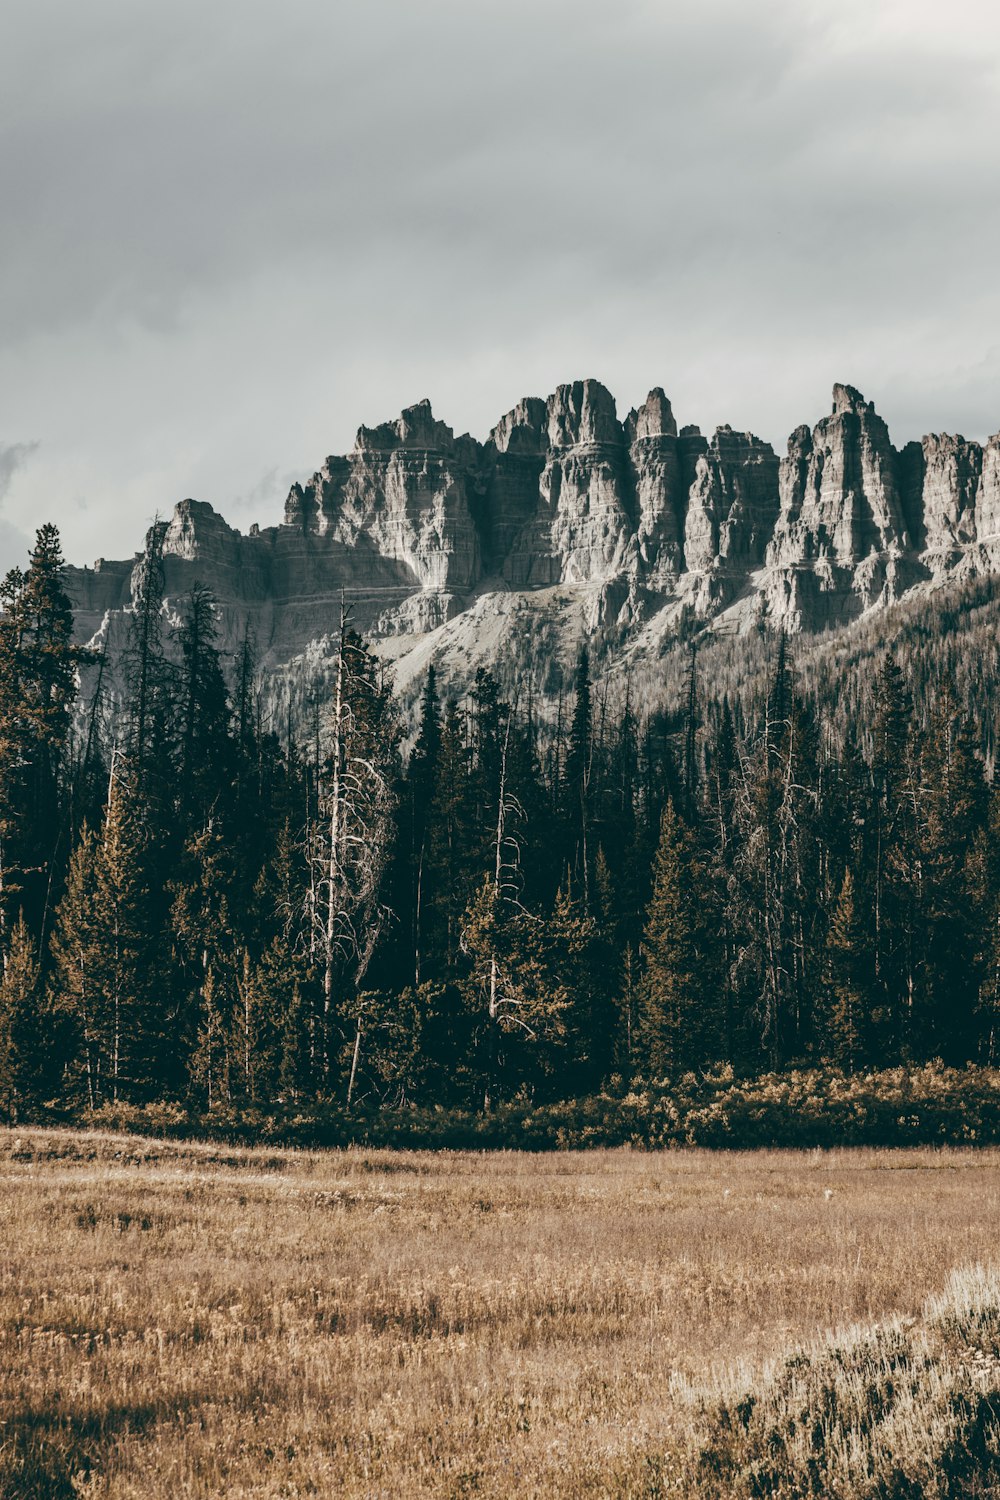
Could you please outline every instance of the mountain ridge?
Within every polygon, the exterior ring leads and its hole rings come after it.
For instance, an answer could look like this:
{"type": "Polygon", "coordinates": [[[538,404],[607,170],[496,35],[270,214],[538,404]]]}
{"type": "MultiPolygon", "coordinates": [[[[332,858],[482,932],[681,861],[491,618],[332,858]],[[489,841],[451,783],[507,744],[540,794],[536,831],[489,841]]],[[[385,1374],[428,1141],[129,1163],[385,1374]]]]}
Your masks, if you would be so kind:
{"type": "MultiPolygon", "coordinates": [[[[740,633],[769,624],[807,633],[837,628],[920,589],[1000,570],[1000,432],[984,442],[936,433],[896,450],[883,419],[854,386],[837,383],[828,415],[792,431],[784,457],[755,435],[720,425],[709,439],[695,426],[678,427],[670,401],[658,386],[620,421],[611,391],[594,379],[559,386],[549,398],[526,397],[501,417],[484,442],[454,431],[421,400],[393,421],[360,428],[351,454],[329,456],[308,482],[292,485],[280,524],[241,533],[204,501],[183,499],[159,526],[168,615],[197,583],[210,588],[217,602],[222,647],[232,650],[250,629],[267,672],[302,674],[325,659],[344,597],[355,624],[394,660],[403,683],[433,658],[456,680],[493,657],[520,653],[542,696],[555,685],[546,652],[565,663],[588,638],[617,658],[652,655],[691,628],[740,633]]],[[[79,639],[96,643],[111,635],[130,607],[139,552],[133,559],[66,568],[79,639]]]]}

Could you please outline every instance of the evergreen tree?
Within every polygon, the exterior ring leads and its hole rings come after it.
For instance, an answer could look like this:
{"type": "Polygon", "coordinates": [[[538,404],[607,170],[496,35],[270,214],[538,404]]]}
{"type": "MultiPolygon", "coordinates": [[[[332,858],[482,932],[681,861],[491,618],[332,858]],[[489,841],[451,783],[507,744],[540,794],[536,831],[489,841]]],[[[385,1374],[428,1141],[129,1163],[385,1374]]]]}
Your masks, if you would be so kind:
{"type": "Polygon", "coordinates": [[[718,971],[718,938],[709,883],[693,837],[669,801],[663,813],[659,845],[654,864],[653,894],[648,909],[641,951],[644,967],[640,1001],[640,1037],[644,1066],[652,1076],[672,1075],[717,1059],[720,1040],[720,989],[718,971]]]}
{"type": "Polygon", "coordinates": [[[697,815],[698,793],[698,768],[697,745],[698,717],[697,646],[691,642],[688,676],[685,697],[683,767],[683,783],[685,812],[689,821],[693,822],[697,815]]]}
{"type": "Polygon", "coordinates": [[[587,914],[583,901],[560,890],[549,917],[523,920],[518,924],[516,969],[522,997],[531,994],[534,1022],[530,1051],[521,1061],[518,1075],[558,1096],[594,1092],[613,1065],[615,1046],[615,1019],[609,983],[608,958],[595,918],[587,914]]]}
{"type": "Polygon", "coordinates": [[[529,979],[523,963],[525,924],[534,921],[522,903],[523,879],[521,868],[523,808],[508,782],[514,726],[512,715],[508,710],[498,748],[497,791],[492,842],[492,866],[469,905],[462,925],[461,948],[469,966],[463,985],[469,1009],[477,1021],[478,1070],[483,1106],[488,1110],[507,1081],[505,1045],[508,1039],[552,1042],[562,1038],[565,1029],[563,997],[546,993],[529,979]]]}
{"type": "Polygon", "coordinates": [[[581,892],[585,907],[590,901],[588,840],[590,821],[590,788],[592,761],[592,701],[589,656],[585,648],[580,651],[574,682],[575,698],[564,772],[564,799],[568,838],[568,869],[570,877],[581,892]]]}
{"type": "Polygon", "coordinates": [[[492,672],[485,668],[478,668],[471,696],[470,718],[471,740],[470,789],[472,817],[469,822],[473,833],[473,854],[479,873],[491,870],[497,803],[500,789],[502,747],[505,730],[501,725],[501,707],[498,683],[492,672]]]}
{"type": "Polygon", "coordinates": [[[58,530],[48,523],[38,529],[27,572],[9,572],[0,591],[0,675],[0,949],[12,912],[23,907],[34,930],[44,930],[52,893],[60,878],[61,786],[66,763],[71,710],[76,694],[76,669],[86,655],[72,644],[72,611],[63,584],[64,567],[58,530]]]}
{"type": "Polygon", "coordinates": [[[825,1030],[828,1051],[834,1062],[849,1073],[854,1073],[866,1060],[870,1030],[870,1006],[869,983],[873,970],[866,929],[856,897],[852,872],[846,870],[839,897],[831,920],[827,942],[828,1015],[825,1030]]]}
{"type": "Polygon", "coordinates": [[[178,686],[180,734],[178,800],[181,828],[202,824],[211,813],[218,814],[220,799],[232,788],[238,751],[231,738],[231,718],[228,694],[216,643],[217,631],[213,599],[207,589],[196,587],[190,592],[178,636],[181,658],[178,686]]]}
{"type": "Polygon", "coordinates": [[[163,1080],[164,1052],[152,1009],[155,982],[150,894],[145,872],[147,841],[143,812],[136,795],[133,773],[123,755],[113,756],[104,821],[98,836],[84,829],[71,859],[65,891],[57,909],[53,945],[55,995],[72,1019],[81,1042],[80,1064],[91,1108],[110,1099],[148,1097],[163,1080]]]}
{"type": "Polygon", "coordinates": [[[167,524],[156,520],[147,535],[145,549],[132,575],[132,605],[128,641],[125,649],[126,695],[124,718],[124,744],[135,775],[137,793],[150,805],[154,793],[165,799],[171,778],[167,763],[172,744],[174,720],[171,673],[164,656],[162,615],[164,600],[163,549],[167,524]]]}
{"type": "Polygon", "coordinates": [[[889,1060],[900,1055],[909,1038],[911,999],[915,989],[916,899],[914,872],[918,865],[915,811],[919,797],[915,795],[912,732],[912,704],[898,663],[888,653],[881,663],[875,687],[871,775],[873,788],[870,846],[873,946],[872,958],[876,984],[877,1019],[882,1035],[882,1058],[889,1060]]]}
{"type": "Polygon", "coordinates": [[[174,997],[169,1025],[175,1039],[173,1049],[189,1060],[189,1082],[206,1098],[219,1099],[220,1091],[228,1093],[234,1073],[248,1090],[247,1066],[241,1076],[237,1072],[246,1047],[239,1035],[240,1016],[246,1012],[238,1003],[238,989],[246,956],[234,930],[231,902],[233,875],[229,848],[218,824],[212,820],[187,839],[178,878],[171,884],[170,926],[174,977],[174,997]]]}
{"type": "Polygon", "coordinates": [[[25,761],[24,728],[21,712],[21,624],[16,606],[23,587],[23,575],[20,569],[11,569],[0,584],[0,957],[7,953],[13,910],[18,910],[22,886],[19,853],[19,835],[25,812],[25,802],[23,769],[25,761]]]}
{"type": "Polygon", "coordinates": [[[425,913],[429,901],[428,882],[433,876],[429,868],[430,822],[432,802],[437,784],[442,740],[441,713],[434,666],[428,668],[421,704],[420,727],[410,762],[406,788],[410,827],[409,845],[411,934],[413,954],[413,981],[419,987],[425,951],[425,913]]]}
{"type": "Polygon", "coordinates": [[[96,901],[96,870],[99,842],[85,823],[70,858],[64,893],[57,909],[52,944],[54,1005],[65,1018],[76,1042],[73,1058],[76,1074],[82,1078],[85,1101],[91,1109],[105,1100],[115,1046],[114,1017],[108,1014],[107,998],[102,981],[104,958],[103,931],[96,901]]]}
{"type": "Polygon", "coordinates": [[[51,1069],[52,1017],[46,1013],[38,963],[31,935],[22,914],[14,927],[0,985],[0,1106],[10,1123],[16,1123],[19,1115],[45,1098],[48,1085],[54,1082],[51,1069]]]}
{"type": "Polygon", "coordinates": [[[935,710],[923,754],[921,801],[922,826],[920,840],[921,872],[920,911],[923,945],[921,997],[913,1037],[923,1056],[941,1055],[947,1062],[960,1063],[974,1057],[977,1048],[976,1019],[984,953],[976,932],[980,922],[974,899],[973,861],[977,832],[986,824],[987,790],[970,731],[958,715],[952,691],[946,687],[935,710]]]}
{"type": "Polygon", "coordinates": [[[422,971],[441,981],[454,981],[458,969],[463,914],[473,892],[475,832],[472,780],[463,719],[457,703],[451,699],[446,708],[429,822],[429,873],[424,925],[426,961],[422,971]]]}

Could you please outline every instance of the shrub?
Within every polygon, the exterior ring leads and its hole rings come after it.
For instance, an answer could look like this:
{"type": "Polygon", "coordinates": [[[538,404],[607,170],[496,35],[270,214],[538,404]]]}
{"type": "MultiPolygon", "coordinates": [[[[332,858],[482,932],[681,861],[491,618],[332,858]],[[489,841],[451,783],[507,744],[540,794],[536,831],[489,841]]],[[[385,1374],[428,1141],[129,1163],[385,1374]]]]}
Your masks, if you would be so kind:
{"type": "Polygon", "coordinates": [[[728,1068],[672,1080],[614,1082],[605,1091],[585,1098],[537,1105],[521,1098],[486,1113],[428,1107],[349,1111],[340,1104],[264,1105],[232,1103],[202,1113],[175,1103],[106,1105],[81,1117],[87,1125],[167,1137],[199,1136],[244,1145],[256,1143],[314,1148],[356,1145],[404,1148],[551,1150],[627,1146],[654,1150],[685,1145],[732,1149],[870,1146],[989,1145],[1000,1143],[1000,1070],[975,1067],[956,1069],[930,1064],[851,1076],[831,1068],[814,1068],[740,1079],[728,1068]]]}

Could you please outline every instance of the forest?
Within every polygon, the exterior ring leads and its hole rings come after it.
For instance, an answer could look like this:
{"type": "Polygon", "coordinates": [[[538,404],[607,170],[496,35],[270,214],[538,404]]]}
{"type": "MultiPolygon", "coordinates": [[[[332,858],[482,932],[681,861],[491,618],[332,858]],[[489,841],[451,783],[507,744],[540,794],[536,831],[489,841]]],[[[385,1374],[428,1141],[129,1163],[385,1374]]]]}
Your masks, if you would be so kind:
{"type": "Polygon", "coordinates": [[[847,1075],[938,1060],[949,1067],[996,1063],[1000,968],[1000,794],[993,788],[989,735],[940,640],[930,636],[914,651],[879,650],[863,678],[799,673],[786,635],[768,631],[757,688],[733,696],[705,689],[695,641],[672,706],[650,713],[627,686],[613,712],[595,688],[585,651],[554,717],[481,668],[463,699],[442,698],[433,666],[426,673],[409,740],[387,667],[342,617],[331,671],[299,725],[266,720],[253,639],[223,659],[211,594],[195,588],[174,631],[164,631],[162,565],[151,547],[136,574],[128,644],[114,670],[104,655],[75,645],[57,528],[41,527],[27,569],[9,572],[0,588],[0,1108],[10,1121],[122,1103],[186,1102],[195,1106],[329,1101],[360,1111],[437,1107],[488,1112],[516,1100],[553,1101],[590,1097],[611,1079],[671,1081],[727,1065],[735,1077],[830,1065],[847,1075]]]}

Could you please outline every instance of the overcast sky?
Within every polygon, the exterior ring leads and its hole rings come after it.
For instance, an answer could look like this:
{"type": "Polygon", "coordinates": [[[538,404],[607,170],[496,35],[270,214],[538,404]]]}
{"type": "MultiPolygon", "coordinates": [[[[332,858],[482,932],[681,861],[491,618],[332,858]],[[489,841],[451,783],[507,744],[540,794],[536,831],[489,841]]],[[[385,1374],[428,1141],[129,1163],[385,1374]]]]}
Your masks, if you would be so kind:
{"type": "Polygon", "coordinates": [[[426,395],[438,416],[481,437],[518,398],[585,375],[605,381],[623,413],[660,383],[681,420],[750,428],[782,448],[791,427],[825,414],[834,379],[858,384],[888,419],[897,443],[932,429],[982,437],[1000,428],[1000,20],[994,0],[503,0],[3,0],[0,49],[0,565],[16,561],[35,525],[54,518],[74,562],[133,553],[151,517],[187,494],[212,502],[236,526],[278,521],[289,482],[351,446],[357,425],[383,420],[426,395]]]}

